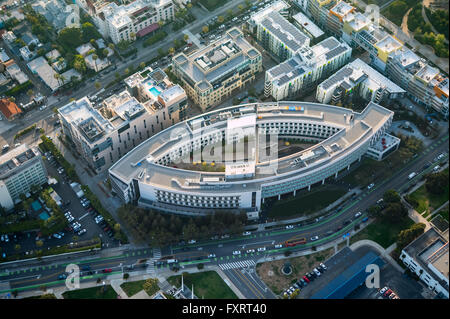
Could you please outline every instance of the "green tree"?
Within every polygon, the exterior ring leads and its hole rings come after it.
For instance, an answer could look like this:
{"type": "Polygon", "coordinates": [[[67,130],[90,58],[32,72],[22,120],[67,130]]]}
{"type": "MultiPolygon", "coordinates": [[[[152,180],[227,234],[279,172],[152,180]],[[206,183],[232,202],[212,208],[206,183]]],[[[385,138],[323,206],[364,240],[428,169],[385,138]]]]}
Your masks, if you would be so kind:
{"type": "Polygon", "coordinates": [[[74,69],[83,74],[86,72],[87,68],[86,63],[83,57],[84,56],[79,55],[75,55],[74,58],[73,65],[74,69]]]}
{"type": "Polygon", "coordinates": [[[59,41],[68,47],[73,48],[75,48],[79,46],[83,43],[82,34],[80,28],[72,27],[66,27],[59,32],[58,39],[59,41]]]}
{"type": "Polygon", "coordinates": [[[209,32],[209,27],[207,26],[203,26],[202,28],[202,32],[206,34],[207,33],[209,32]]]}
{"type": "Polygon", "coordinates": [[[38,240],[37,242],[36,240],[36,246],[38,247],[42,247],[44,243],[42,240],[38,240]]]}
{"type": "Polygon", "coordinates": [[[220,23],[223,23],[224,21],[224,17],[222,16],[218,16],[217,20],[219,24],[220,23]]]}
{"type": "Polygon", "coordinates": [[[175,50],[173,47],[170,47],[168,51],[170,55],[171,54],[174,54],[175,50]]]}
{"type": "Polygon", "coordinates": [[[101,87],[101,83],[97,81],[96,80],[95,84],[94,84],[96,89],[99,90],[101,87]]]}
{"type": "Polygon", "coordinates": [[[81,27],[82,37],[83,41],[85,41],[85,42],[90,40],[100,38],[100,35],[96,28],[93,24],[89,22],[84,22],[81,27]]]}
{"type": "Polygon", "coordinates": [[[396,203],[400,202],[400,195],[395,190],[391,189],[385,192],[383,196],[383,199],[385,203],[396,203]]]}
{"type": "Polygon", "coordinates": [[[128,274],[130,273],[124,273],[123,275],[123,279],[126,280],[128,279],[130,275],[128,274]]]}
{"type": "Polygon", "coordinates": [[[439,195],[442,194],[447,191],[448,193],[448,187],[449,183],[448,180],[449,176],[448,169],[447,171],[443,171],[438,173],[431,174],[427,177],[425,185],[426,190],[430,193],[435,195],[439,195]]]}

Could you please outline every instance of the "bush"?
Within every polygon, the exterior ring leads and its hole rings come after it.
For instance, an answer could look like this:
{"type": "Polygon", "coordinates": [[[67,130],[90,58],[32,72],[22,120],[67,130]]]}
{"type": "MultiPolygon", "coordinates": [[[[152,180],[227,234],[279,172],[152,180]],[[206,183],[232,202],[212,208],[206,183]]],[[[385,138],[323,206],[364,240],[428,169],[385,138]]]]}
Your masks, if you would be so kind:
{"type": "Polygon", "coordinates": [[[144,41],[144,47],[147,47],[153,45],[153,44],[162,40],[167,36],[167,33],[165,31],[161,30],[157,32],[152,36],[148,38],[144,41]]]}
{"type": "Polygon", "coordinates": [[[34,124],[21,131],[17,133],[14,137],[14,139],[16,139],[36,129],[36,124],[34,124]]]}
{"type": "Polygon", "coordinates": [[[21,93],[27,90],[32,86],[32,82],[30,81],[25,82],[25,83],[17,85],[11,89],[5,92],[4,94],[8,96],[16,96],[21,93]]]}
{"type": "Polygon", "coordinates": [[[197,268],[200,270],[204,269],[204,264],[203,263],[199,263],[198,265],[197,263],[197,268]]]}

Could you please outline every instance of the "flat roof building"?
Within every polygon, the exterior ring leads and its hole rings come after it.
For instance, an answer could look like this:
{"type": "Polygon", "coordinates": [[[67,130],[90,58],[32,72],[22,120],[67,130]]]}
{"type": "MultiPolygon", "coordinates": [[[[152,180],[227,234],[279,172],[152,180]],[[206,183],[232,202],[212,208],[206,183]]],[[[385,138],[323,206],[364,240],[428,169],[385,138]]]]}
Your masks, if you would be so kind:
{"type": "Polygon", "coordinates": [[[406,266],[418,276],[427,286],[431,290],[437,294],[441,294],[449,299],[449,234],[448,229],[441,231],[434,227],[432,227],[416,239],[403,249],[400,258],[406,266]]]}
{"type": "Polygon", "coordinates": [[[292,16],[293,20],[294,18],[294,24],[312,40],[322,39],[321,38],[326,34],[304,14],[300,12],[292,16]]]}
{"type": "Polygon", "coordinates": [[[330,37],[311,47],[303,46],[293,57],[266,71],[264,92],[266,97],[271,96],[276,100],[296,97],[302,92],[306,92],[307,89],[312,89],[314,85],[331,74],[336,70],[349,61],[352,49],[345,43],[340,43],[335,37],[330,37]]]}
{"type": "MultiPolygon", "coordinates": [[[[78,150],[90,167],[99,172],[105,170],[129,151],[154,134],[180,121],[180,114],[184,114],[187,102],[187,97],[184,91],[180,86],[172,84],[165,73],[158,68],[154,73],[150,67],[148,76],[140,78],[134,85],[144,89],[148,87],[153,93],[140,100],[132,95],[133,91],[125,91],[111,96],[104,100],[98,109],[94,108],[87,97],[74,101],[59,109],[59,114],[64,134],[74,142],[78,150]],[[164,86],[155,84],[156,73],[160,80],[167,80],[164,86]],[[164,95],[160,99],[159,95],[164,95]],[[151,81],[152,85],[148,85],[151,81]]],[[[137,76],[133,75],[126,79],[126,83],[130,83],[132,77],[137,78],[137,76]]]]}
{"type": "Polygon", "coordinates": [[[174,56],[172,61],[173,65],[173,72],[182,80],[184,88],[189,96],[203,111],[210,107],[217,105],[224,99],[254,80],[256,74],[262,70],[262,58],[260,52],[252,46],[246,41],[242,32],[237,28],[233,28],[225,32],[225,34],[220,40],[213,42],[204,48],[197,51],[188,56],[183,53],[174,56]]]}
{"type": "Polygon", "coordinates": [[[0,156],[0,203],[7,211],[13,208],[15,203],[20,202],[20,194],[25,194],[30,191],[33,185],[40,186],[47,182],[47,173],[40,152],[36,147],[30,148],[25,143],[15,148],[0,156]]]}
{"type": "Polygon", "coordinates": [[[27,64],[29,69],[35,74],[39,76],[39,77],[47,86],[53,93],[55,91],[63,84],[55,78],[55,74],[58,74],[48,63],[45,58],[41,56],[31,61],[27,64]]]}
{"type": "Polygon", "coordinates": [[[311,185],[332,176],[360,159],[376,141],[380,139],[392,122],[393,112],[371,102],[360,114],[351,110],[323,104],[287,101],[274,103],[257,103],[230,107],[206,113],[176,124],[156,134],[126,154],[108,170],[114,190],[124,202],[138,201],[139,205],[181,214],[204,215],[218,210],[258,212],[264,199],[306,188],[310,189],[311,185]],[[253,141],[262,135],[270,137],[270,145],[277,145],[279,136],[301,137],[312,136],[321,142],[305,150],[279,158],[276,152],[266,155],[267,139],[263,137],[256,146],[253,141]],[[206,164],[225,168],[214,172],[202,169],[205,165],[194,165],[202,160],[206,164]],[[209,154],[212,147],[216,148],[225,147],[225,158],[209,154]],[[231,146],[238,140],[247,140],[248,155],[236,147],[246,143],[237,143],[235,150],[231,146]]]}
{"type": "Polygon", "coordinates": [[[327,79],[317,86],[316,95],[316,99],[321,103],[344,104],[347,100],[353,96],[358,96],[366,100],[379,103],[388,99],[394,99],[402,97],[406,91],[372,68],[360,59],[356,59],[342,68],[327,79]]]}

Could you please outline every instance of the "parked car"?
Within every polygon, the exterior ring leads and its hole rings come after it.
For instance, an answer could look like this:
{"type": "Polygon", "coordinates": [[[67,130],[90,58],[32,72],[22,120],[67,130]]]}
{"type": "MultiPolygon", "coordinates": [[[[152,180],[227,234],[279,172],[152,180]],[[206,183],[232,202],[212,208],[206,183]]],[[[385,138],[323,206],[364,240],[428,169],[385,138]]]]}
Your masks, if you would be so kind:
{"type": "Polygon", "coordinates": [[[313,271],[319,278],[321,276],[321,272],[316,268],[314,268],[313,271]]]}
{"type": "Polygon", "coordinates": [[[368,185],[367,189],[369,190],[373,188],[375,185],[374,183],[370,183],[372,184],[368,185]]]}
{"type": "Polygon", "coordinates": [[[384,287],[379,291],[382,296],[389,288],[385,286],[386,287],[384,287]]]}
{"type": "Polygon", "coordinates": [[[253,253],[255,253],[255,249],[248,249],[247,252],[248,254],[253,253]]]}
{"type": "Polygon", "coordinates": [[[110,268],[105,268],[107,269],[103,269],[102,272],[104,273],[108,273],[112,272],[112,269],[110,268]]]}
{"type": "Polygon", "coordinates": [[[87,232],[86,229],[81,229],[83,230],[78,231],[77,235],[80,236],[86,233],[87,232]]]}
{"type": "Polygon", "coordinates": [[[259,252],[261,252],[266,251],[266,247],[260,247],[256,250],[259,252]]]}
{"type": "Polygon", "coordinates": [[[388,299],[394,299],[395,296],[396,298],[396,294],[395,293],[391,293],[388,297],[390,298],[388,299]]]}
{"type": "Polygon", "coordinates": [[[292,225],[288,225],[287,224],[286,229],[292,229],[295,227],[292,225]]]}
{"type": "Polygon", "coordinates": [[[382,295],[385,297],[389,296],[392,292],[392,291],[393,290],[389,289],[382,295]]]}
{"type": "Polygon", "coordinates": [[[311,237],[310,240],[311,241],[315,241],[319,239],[319,236],[316,235],[316,236],[311,237]]]}
{"type": "Polygon", "coordinates": [[[325,264],[321,263],[319,265],[323,270],[327,270],[327,266],[326,268],[325,264]]]}
{"type": "Polygon", "coordinates": [[[62,238],[59,234],[55,233],[54,235],[53,233],[53,237],[57,239],[61,239],[62,238]]]}
{"type": "Polygon", "coordinates": [[[216,258],[216,254],[212,253],[208,255],[208,258],[216,258]]]}
{"type": "Polygon", "coordinates": [[[232,254],[235,255],[240,255],[241,253],[241,251],[237,250],[235,251],[233,251],[232,254]]]}
{"type": "Polygon", "coordinates": [[[67,274],[65,273],[61,274],[58,276],[59,281],[60,280],[63,280],[67,278],[67,274]]]}

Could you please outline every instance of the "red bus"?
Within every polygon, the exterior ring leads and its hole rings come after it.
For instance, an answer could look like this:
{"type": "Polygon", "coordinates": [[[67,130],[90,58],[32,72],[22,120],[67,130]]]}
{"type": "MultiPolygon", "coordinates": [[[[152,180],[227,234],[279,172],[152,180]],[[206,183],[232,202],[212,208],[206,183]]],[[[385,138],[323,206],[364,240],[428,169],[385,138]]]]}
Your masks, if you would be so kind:
{"type": "Polygon", "coordinates": [[[287,247],[292,247],[301,244],[305,244],[306,242],[306,238],[293,238],[284,242],[284,245],[287,247]]]}

